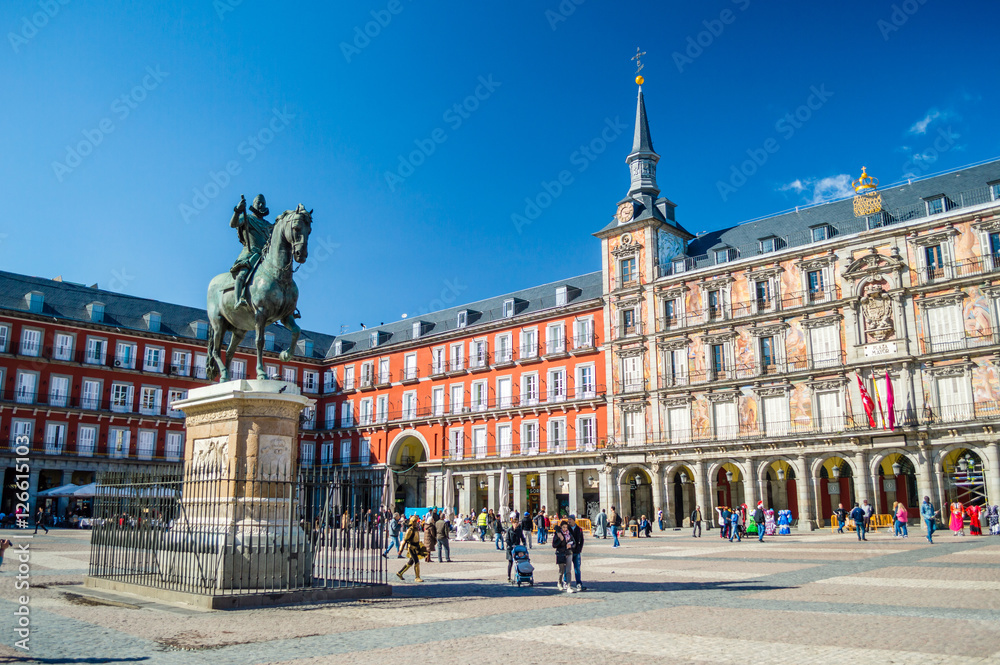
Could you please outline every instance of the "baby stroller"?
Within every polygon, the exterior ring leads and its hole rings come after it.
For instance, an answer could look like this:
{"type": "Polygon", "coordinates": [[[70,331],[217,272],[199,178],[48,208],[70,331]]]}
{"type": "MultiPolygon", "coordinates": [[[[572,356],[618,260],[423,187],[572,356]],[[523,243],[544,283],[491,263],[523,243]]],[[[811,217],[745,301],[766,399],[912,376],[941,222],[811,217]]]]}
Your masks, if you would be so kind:
{"type": "Polygon", "coordinates": [[[515,573],[515,582],[519,587],[523,582],[533,586],[533,566],[530,561],[529,552],[527,548],[521,544],[512,548],[512,555],[514,563],[515,573]]]}

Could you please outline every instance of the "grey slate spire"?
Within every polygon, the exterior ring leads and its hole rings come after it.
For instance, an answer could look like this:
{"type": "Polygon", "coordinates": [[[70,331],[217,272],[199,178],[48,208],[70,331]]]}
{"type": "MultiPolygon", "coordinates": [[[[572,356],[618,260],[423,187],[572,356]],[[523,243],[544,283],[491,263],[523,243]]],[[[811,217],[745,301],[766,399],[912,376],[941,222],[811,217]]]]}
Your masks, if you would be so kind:
{"type": "Polygon", "coordinates": [[[646,199],[643,195],[647,195],[650,202],[655,201],[660,191],[656,182],[656,165],[660,157],[654,152],[641,85],[638,94],[635,130],[632,151],[626,161],[630,168],[631,180],[629,196],[639,199],[646,199]]]}

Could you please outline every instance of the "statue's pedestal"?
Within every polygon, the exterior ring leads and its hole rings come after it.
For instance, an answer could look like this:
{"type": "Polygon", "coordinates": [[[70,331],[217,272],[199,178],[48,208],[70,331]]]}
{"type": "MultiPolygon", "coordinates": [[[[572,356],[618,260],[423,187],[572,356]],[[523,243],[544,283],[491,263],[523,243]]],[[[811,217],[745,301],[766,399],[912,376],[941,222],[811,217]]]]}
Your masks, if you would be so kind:
{"type": "Polygon", "coordinates": [[[311,543],[300,526],[295,485],[298,462],[298,433],[300,412],[316,402],[302,395],[294,384],[278,381],[237,380],[191,390],[187,399],[173,403],[186,414],[185,470],[180,513],[173,528],[169,545],[157,558],[167,577],[199,576],[203,580],[214,580],[216,589],[284,588],[304,585],[311,575],[311,543]]]}

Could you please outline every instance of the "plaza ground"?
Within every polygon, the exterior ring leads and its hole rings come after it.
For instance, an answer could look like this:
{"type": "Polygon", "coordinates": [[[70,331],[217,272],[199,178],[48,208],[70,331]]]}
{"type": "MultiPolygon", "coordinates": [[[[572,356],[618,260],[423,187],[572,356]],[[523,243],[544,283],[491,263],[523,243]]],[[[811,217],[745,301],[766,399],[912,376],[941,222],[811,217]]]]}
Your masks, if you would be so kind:
{"type": "Polygon", "coordinates": [[[829,530],[729,544],[712,531],[695,541],[686,531],[655,532],[652,539],[624,539],[621,549],[612,549],[610,540],[588,540],[584,552],[584,593],[566,594],[555,590],[555,565],[552,547],[534,545],[535,588],[506,586],[506,560],[490,543],[453,542],[451,564],[422,564],[424,584],[399,583],[393,574],[401,562],[392,555],[388,562],[394,597],[388,599],[230,612],[206,612],[123,596],[96,596],[81,587],[88,561],[88,531],[54,530],[31,540],[31,653],[26,655],[12,647],[15,588],[12,549],[0,575],[0,662],[84,663],[320,663],[601,663],[820,663],[1000,663],[1000,537],[958,538],[941,531],[933,547],[916,531],[905,541],[880,532],[860,544],[853,535],[832,535],[829,530]]]}

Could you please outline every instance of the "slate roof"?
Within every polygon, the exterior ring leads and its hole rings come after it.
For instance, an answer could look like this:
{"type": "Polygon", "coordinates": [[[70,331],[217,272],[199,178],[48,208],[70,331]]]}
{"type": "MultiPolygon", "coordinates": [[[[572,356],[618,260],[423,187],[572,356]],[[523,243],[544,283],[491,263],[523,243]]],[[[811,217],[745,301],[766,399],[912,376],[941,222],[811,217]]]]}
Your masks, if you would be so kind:
{"type": "MultiPolygon", "coordinates": [[[[150,311],[161,314],[160,333],[203,343],[196,335],[193,322],[208,320],[205,310],[89,287],[84,285],[0,271],[0,310],[29,311],[25,296],[33,290],[44,294],[43,315],[67,322],[92,322],[87,306],[97,301],[106,305],[102,324],[131,331],[150,332],[145,317],[150,311]]],[[[300,339],[313,340],[312,359],[322,359],[333,342],[333,336],[303,330],[300,339]]],[[[274,334],[276,351],[287,348],[291,340],[291,333],[282,327],[273,324],[266,330],[274,334]]],[[[254,344],[254,335],[247,335],[242,346],[251,349],[254,344]]]]}
{"type": "MultiPolygon", "coordinates": [[[[785,239],[787,248],[812,243],[811,228],[820,225],[830,225],[839,236],[867,230],[865,217],[855,218],[853,210],[853,196],[846,199],[803,208],[704,234],[689,243],[687,253],[693,263],[688,269],[714,264],[714,251],[727,247],[739,248],[741,258],[760,254],[758,239],[774,236],[785,239]]],[[[947,197],[949,210],[991,201],[988,184],[1000,181],[1000,160],[885,188],[880,190],[884,213],[878,225],[885,226],[927,216],[925,199],[943,195],[947,197]]]]}
{"type": "MultiPolygon", "coordinates": [[[[150,311],[161,314],[160,334],[198,341],[193,323],[207,320],[206,310],[128,295],[72,283],[0,271],[0,310],[28,312],[27,294],[35,290],[44,294],[43,315],[67,322],[92,322],[87,306],[95,301],[105,305],[104,319],[100,324],[132,331],[150,332],[145,317],[150,311]]],[[[515,315],[539,312],[556,307],[556,287],[567,286],[567,305],[602,297],[603,288],[601,271],[533,287],[467,304],[404,319],[392,323],[351,332],[338,336],[303,330],[300,339],[313,340],[312,359],[333,357],[335,339],[343,340],[344,355],[370,349],[370,333],[380,332],[380,346],[411,340],[415,321],[423,322],[421,338],[457,329],[458,312],[464,310],[468,312],[468,326],[503,319],[503,303],[510,298],[515,300],[515,315]]],[[[275,335],[275,351],[285,349],[290,342],[291,333],[281,326],[273,325],[267,329],[275,335]]],[[[248,334],[242,347],[253,348],[254,336],[248,334]]]]}
{"type": "MultiPolygon", "coordinates": [[[[413,325],[422,321],[420,339],[458,329],[458,312],[467,311],[467,326],[503,320],[503,303],[512,298],[515,303],[515,316],[543,311],[556,308],[556,288],[567,285],[567,306],[599,298],[603,295],[602,272],[597,271],[579,276],[533,287],[459,306],[424,314],[416,314],[395,322],[343,334],[336,338],[342,342],[342,356],[370,349],[370,336],[377,331],[380,335],[379,347],[413,339],[413,325]]],[[[330,354],[331,358],[335,348],[331,347],[330,354]]]]}

